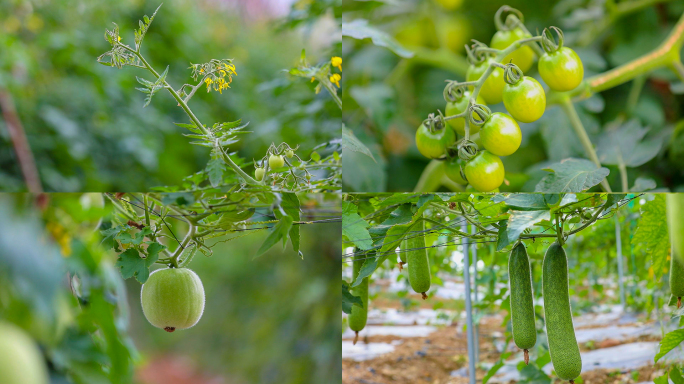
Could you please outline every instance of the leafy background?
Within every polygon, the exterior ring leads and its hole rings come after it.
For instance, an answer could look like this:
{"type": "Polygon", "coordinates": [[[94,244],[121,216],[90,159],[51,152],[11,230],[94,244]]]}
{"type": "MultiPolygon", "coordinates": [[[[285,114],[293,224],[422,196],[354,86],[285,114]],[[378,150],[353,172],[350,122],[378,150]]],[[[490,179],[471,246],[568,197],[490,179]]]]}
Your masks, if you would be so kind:
{"type": "MultiPolygon", "coordinates": [[[[345,61],[343,122],[370,151],[374,160],[359,152],[345,152],[343,180],[345,192],[412,191],[429,160],[420,155],[415,145],[415,130],[429,114],[446,108],[442,93],[446,79],[463,81],[467,67],[463,46],[473,38],[488,44],[495,32],[494,15],[499,6],[507,4],[523,12],[526,26],[533,32],[554,25],[563,29],[567,45],[576,50],[585,65],[585,77],[605,71],[648,52],[658,46],[684,11],[684,3],[671,1],[640,2],[634,1],[609,2],[556,0],[543,2],[522,0],[501,1],[441,0],[393,2],[359,1],[343,1],[343,57],[345,61]],[[617,16],[612,22],[607,3],[628,7],[636,4],[636,12],[617,16]]],[[[630,191],[654,189],[684,190],[684,112],[684,99],[681,85],[669,70],[658,70],[648,75],[637,98],[629,101],[632,81],[575,104],[579,115],[596,149],[603,166],[610,170],[609,181],[614,191],[622,191],[616,159],[619,152],[626,161],[630,191]]],[[[501,191],[532,191],[546,173],[543,169],[566,158],[587,158],[562,109],[552,106],[537,123],[520,124],[523,134],[522,147],[513,155],[503,158],[509,185],[501,185],[501,191]]],[[[497,104],[491,110],[504,111],[503,104],[497,104]]],[[[539,79],[535,65],[529,74],[539,79]]]]}
{"type": "MultiPolygon", "coordinates": [[[[161,2],[86,0],[51,1],[31,0],[10,0],[0,4],[0,87],[11,94],[36,159],[44,189],[50,191],[146,191],[161,185],[178,185],[183,178],[205,168],[210,156],[207,149],[190,145],[184,129],[172,124],[188,120],[169,94],[160,93],[144,110],[144,95],[137,91],[136,75],[150,79],[146,71],[133,68],[116,69],[97,64],[95,59],[110,48],[104,37],[105,28],[111,29],[114,21],[120,26],[124,40],[132,44],[134,31],[143,15],[151,15],[161,2]]],[[[340,53],[339,9],[332,0],[318,2],[287,0],[211,1],[170,0],[164,2],[146,36],[142,52],[153,67],[161,71],[169,64],[168,81],[177,87],[190,80],[190,63],[206,63],[212,58],[234,58],[238,76],[224,95],[200,90],[191,103],[191,108],[207,124],[242,119],[254,133],[240,136],[242,140],[230,148],[248,161],[261,158],[270,144],[285,141],[304,150],[340,137],[340,110],[325,91],[315,95],[315,84],[287,74],[284,70],[298,65],[301,51],[305,47],[310,64],[327,61],[340,53]]],[[[25,190],[4,119],[0,119],[0,190],[9,191],[25,190]]]]}
{"type": "MultiPolygon", "coordinates": [[[[115,263],[117,255],[102,244],[103,238],[97,228],[108,221],[113,213],[109,203],[103,206],[101,194],[51,194],[44,209],[37,210],[34,197],[27,194],[0,194],[0,282],[0,321],[10,321],[25,329],[39,344],[50,367],[52,383],[194,383],[328,383],[339,381],[341,352],[339,346],[341,324],[339,318],[340,222],[300,226],[302,259],[289,245],[284,249],[279,244],[257,258],[256,253],[268,235],[268,231],[259,231],[226,243],[227,235],[212,239],[214,254],[209,258],[198,253],[189,266],[201,277],[206,293],[206,307],[200,322],[191,329],[168,333],[149,324],[142,314],[139,282],[132,278],[124,281],[115,263]],[[78,300],[70,293],[68,277],[77,276],[82,294],[78,300]]],[[[339,199],[335,194],[313,196],[301,195],[300,200],[305,206],[338,211],[339,199]]]]}

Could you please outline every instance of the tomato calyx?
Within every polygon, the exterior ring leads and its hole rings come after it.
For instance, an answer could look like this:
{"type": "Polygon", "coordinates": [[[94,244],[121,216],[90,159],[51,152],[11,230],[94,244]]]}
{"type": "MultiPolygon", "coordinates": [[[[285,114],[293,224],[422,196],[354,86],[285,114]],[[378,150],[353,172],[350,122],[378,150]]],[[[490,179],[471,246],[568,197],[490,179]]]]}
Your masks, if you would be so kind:
{"type": "Polygon", "coordinates": [[[504,80],[507,84],[514,85],[518,83],[524,76],[523,71],[516,65],[512,63],[504,65],[504,80]]]}
{"type": "Polygon", "coordinates": [[[490,107],[489,109],[486,105],[476,104],[470,106],[468,111],[468,117],[471,123],[475,125],[480,126],[486,123],[489,119],[492,113],[490,107]]]}
{"type": "Polygon", "coordinates": [[[544,29],[542,33],[542,38],[541,43],[544,50],[549,54],[560,50],[563,46],[564,39],[562,30],[559,27],[552,26],[544,29]],[[551,32],[552,29],[558,36],[558,42],[557,44],[551,32]]]}
{"type": "Polygon", "coordinates": [[[476,143],[472,141],[464,139],[458,145],[457,149],[458,157],[462,160],[466,162],[468,161],[477,155],[479,149],[476,143]]]}
{"type": "Polygon", "coordinates": [[[524,22],[524,18],[522,12],[518,10],[507,5],[504,5],[498,9],[495,15],[494,20],[497,30],[502,31],[506,31],[511,30],[517,27],[524,22]],[[505,22],[502,21],[502,17],[505,11],[509,13],[506,17],[505,22]]]}

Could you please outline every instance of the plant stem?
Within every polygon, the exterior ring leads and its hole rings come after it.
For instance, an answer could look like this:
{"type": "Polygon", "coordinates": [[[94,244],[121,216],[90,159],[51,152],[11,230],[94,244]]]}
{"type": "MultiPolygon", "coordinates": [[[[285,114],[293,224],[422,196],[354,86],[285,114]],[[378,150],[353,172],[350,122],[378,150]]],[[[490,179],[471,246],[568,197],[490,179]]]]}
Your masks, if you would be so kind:
{"type": "MultiPolygon", "coordinates": [[[[170,84],[165,79],[164,85],[185,112],[197,127],[206,135],[212,137],[211,133],[199,120],[190,109],[187,104],[178,94],[170,84]]],[[[223,159],[238,175],[244,179],[247,184],[252,185],[262,185],[246,173],[236,164],[232,160],[227,153],[222,150],[220,152],[223,159]]],[[[159,78],[159,74],[155,71],[139,52],[137,52],[129,47],[124,45],[126,49],[135,54],[141,61],[146,69],[152,73],[157,78],[159,78]]]]}
{"type": "Polygon", "coordinates": [[[596,93],[615,87],[633,79],[638,76],[645,74],[662,67],[667,67],[673,70],[684,82],[684,68],[681,63],[680,56],[680,50],[684,41],[684,13],[678,21],[668,36],[659,46],[649,53],[606,72],[585,79],[575,90],[564,93],[550,91],[547,95],[547,105],[564,103],[565,96],[587,98],[596,93]]]}
{"type": "Polygon", "coordinates": [[[622,192],[629,192],[628,177],[626,166],[620,152],[618,150],[618,167],[621,179],[621,182],[622,192]]]}
{"type": "Polygon", "coordinates": [[[444,166],[443,161],[436,160],[432,160],[424,169],[414,189],[414,192],[434,192],[440,187],[442,175],[444,175],[444,166]]]}
{"type": "Polygon", "coordinates": [[[30,193],[37,194],[43,192],[40,178],[31,149],[21,122],[18,116],[10,93],[5,88],[0,88],[0,108],[3,114],[9,134],[13,144],[18,163],[28,190],[30,193]]]}
{"type": "MultiPolygon", "coordinates": [[[[572,102],[569,97],[566,97],[561,105],[562,108],[568,117],[572,127],[580,141],[585,151],[585,153],[590,160],[600,168],[601,164],[593,147],[593,145],[587,134],[572,102]]],[[[610,186],[605,178],[601,181],[601,185],[606,192],[611,192],[610,186]]]]}

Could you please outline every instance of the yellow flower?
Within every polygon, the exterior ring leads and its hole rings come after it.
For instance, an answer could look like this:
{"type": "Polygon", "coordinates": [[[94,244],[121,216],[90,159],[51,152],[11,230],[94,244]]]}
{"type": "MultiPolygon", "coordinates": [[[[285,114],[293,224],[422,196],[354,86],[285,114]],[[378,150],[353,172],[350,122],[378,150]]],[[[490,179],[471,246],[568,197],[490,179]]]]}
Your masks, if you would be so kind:
{"type": "Polygon", "coordinates": [[[342,70],[342,58],[340,57],[335,56],[331,58],[331,63],[333,67],[337,67],[341,72],[342,70]]]}
{"type": "Polygon", "coordinates": [[[121,36],[118,36],[118,40],[116,40],[120,42],[121,40],[121,36]]]}
{"type": "Polygon", "coordinates": [[[341,76],[338,74],[334,74],[330,77],[330,81],[334,84],[339,88],[340,86],[339,81],[341,80],[341,76]]]}
{"type": "Polygon", "coordinates": [[[204,73],[204,68],[201,68],[199,72],[202,73],[204,73]]]}
{"type": "Polygon", "coordinates": [[[315,77],[311,77],[311,82],[312,84],[315,80],[315,77]]]}
{"type": "Polygon", "coordinates": [[[220,70],[220,75],[222,76],[226,76],[226,74],[225,70],[220,70]]]}

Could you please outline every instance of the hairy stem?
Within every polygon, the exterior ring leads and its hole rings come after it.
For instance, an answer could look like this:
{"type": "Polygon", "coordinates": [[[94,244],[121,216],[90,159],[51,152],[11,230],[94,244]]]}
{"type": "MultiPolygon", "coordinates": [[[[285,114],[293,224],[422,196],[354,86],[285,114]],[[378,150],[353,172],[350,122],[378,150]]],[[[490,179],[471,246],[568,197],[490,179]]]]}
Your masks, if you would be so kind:
{"type": "MultiPolygon", "coordinates": [[[[203,125],[190,109],[186,103],[169,83],[165,79],[164,84],[165,87],[178,103],[184,111],[197,127],[207,136],[211,136],[211,132],[203,125]]],[[[223,151],[221,151],[221,155],[226,164],[230,166],[238,175],[244,179],[247,184],[252,185],[262,185],[246,173],[223,151]]],[[[124,46],[128,50],[136,55],[143,64],[145,68],[153,74],[157,78],[159,78],[159,74],[155,71],[139,52],[131,49],[130,47],[124,46]]]]}

